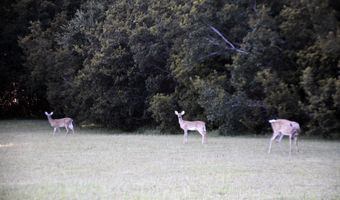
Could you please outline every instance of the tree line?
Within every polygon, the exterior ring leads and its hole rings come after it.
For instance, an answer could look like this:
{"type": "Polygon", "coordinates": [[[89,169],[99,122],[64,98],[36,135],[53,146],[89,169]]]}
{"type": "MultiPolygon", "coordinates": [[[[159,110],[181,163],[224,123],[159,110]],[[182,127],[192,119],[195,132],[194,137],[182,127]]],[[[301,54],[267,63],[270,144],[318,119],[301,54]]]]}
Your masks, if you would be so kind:
{"type": "Polygon", "coordinates": [[[266,0],[151,0],[147,1],[135,0],[110,1],[106,0],[74,0],[18,0],[13,2],[8,0],[2,2],[3,15],[1,37],[6,39],[0,45],[7,53],[1,57],[1,117],[40,116],[48,109],[60,115],[72,116],[78,122],[98,124],[102,126],[133,130],[146,125],[157,126],[163,131],[179,130],[174,110],[186,110],[186,118],[206,120],[209,129],[218,129],[221,135],[251,133],[261,134],[269,130],[268,119],[285,118],[300,122],[305,134],[327,137],[340,136],[340,73],[340,34],[339,29],[340,3],[335,0],[282,0],[278,1],[266,0]]]}

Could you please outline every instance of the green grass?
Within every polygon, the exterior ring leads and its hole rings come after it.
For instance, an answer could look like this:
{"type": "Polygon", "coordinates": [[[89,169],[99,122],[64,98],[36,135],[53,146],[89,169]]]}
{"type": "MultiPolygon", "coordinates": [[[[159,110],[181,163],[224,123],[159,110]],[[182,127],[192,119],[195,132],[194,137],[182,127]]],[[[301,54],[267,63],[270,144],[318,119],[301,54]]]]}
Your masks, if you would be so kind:
{"type": "Polygon", "coordinates": [[[65,136],[64,130],[53,137],[52,130],[46,121],[21,120],[13,121],[0,121],[0,199],[134,199],[309,199],[340,199],[340,143],[328,141],[301,139],[300,146],[301,150],[298,154],[293,151],[292,156],[288,156],[288,140],[284,140],[281,144],[273,144],[272,155],[266,153],[270,136],[257,138],[253,137],[208,137],[208,143],[203,146],[197,133],[189,133],[189,144],[182,145],[182,135],[154,135],[157,131],[153,130],[147,135],[125,134],[118,131],[110,131],[102,129],[76,129],[76,134],[65,136]]]}

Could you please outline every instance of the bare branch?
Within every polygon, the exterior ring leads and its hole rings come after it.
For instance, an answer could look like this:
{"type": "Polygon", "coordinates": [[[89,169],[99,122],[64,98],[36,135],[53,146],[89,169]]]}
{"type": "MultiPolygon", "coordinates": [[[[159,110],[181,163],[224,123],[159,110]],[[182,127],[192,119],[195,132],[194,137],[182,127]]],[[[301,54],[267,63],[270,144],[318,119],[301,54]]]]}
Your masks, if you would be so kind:
{"type": "Polygon", "coordinates": [[[222,52],[218,51],[216,52],[214,52],[200,58],[199,60],[201,61],[205,59],[213,56],[222,54],[222,52]]]}
{"type": "Polygon", "coordinates": [[[255,13],[256,14],[257,14],[256,5],[256,0],[253,0],[253,3],[252,8],[255,13]]]}
{"type": "Polygon", "coordinates": [[[221,43],[216,40],[217,39],[210,37],[212,38],[205,38],[208,40],[209,44],[211,44],[217,46],[221,46],[221,43]]]}
{"type": "Polygon", "coordinates": [[[228,42],[230,41],[226,39],[222,34],[223,33],[220,33],[217,29],[212,26],[208,26],[216,33],[230,46],[232,47],[230,48],[235,48],[235,46],[230,42],[228,42]]]}
{"type": "MultiPolygon", "coordinates": [[[[223,35],[220,31],[213,27],[214,26],[209,25],[209,26],[216,34],[220,36],[223,40],[229,47],[227,49],[239,52],[240,53],[248,54],[248,52],[244,50],[237,48],[226,38],[223,35]]],[[[220,45],[220,43],[218,43],[214,38],[213,41],[214,41],[213,43],[211,39],[209,40],[208,38],[208,41],[211,41],[212,44],[216,44],[220,45]]]]}
{"type": "Polygon", "coordinates": [[[248,54],[248,52],[240,49],[238,49],[236,47],[235,51],[246,54],[248,54]]]}

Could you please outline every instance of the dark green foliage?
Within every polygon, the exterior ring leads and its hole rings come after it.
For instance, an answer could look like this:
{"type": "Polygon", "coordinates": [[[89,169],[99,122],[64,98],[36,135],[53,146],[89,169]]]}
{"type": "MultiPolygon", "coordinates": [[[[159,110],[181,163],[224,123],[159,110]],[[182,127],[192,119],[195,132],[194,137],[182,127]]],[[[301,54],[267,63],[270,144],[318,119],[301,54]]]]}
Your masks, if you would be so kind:
{"type": "Polygon", "coordinates": [[[64,13],[71,17],[82,2],[83,1],[72,1],[72,3],[67,0],[56,1],[42,0],[24,0],[8,1],[1,1],[1,9],[0,14],[1,24],[0,28],[1,40],[0,44],[1,48],[0,59],[0,86],[1,90],[0,95],[0,117],[25,117],[42,116],[42,112],[50,107],[47,101],[47,86],[43,84],[46,68],[43,64],[48,65],[54,60],[52,54],[54,47],[51,36],[57,34],[60,24],[55,24],[57,16],[63,16],[64,13]],[[18,39],[24,42],[18,42],[18,39]]]}
{"type": "Polygon", "coordinates": [[[307,126],[309,133],[314,134],[322,135],[326,137],[331,137],[331,133],[338,132],[340,128],[340,123],[338,119],[340,110],[339,103],[339,71],[340,49],[340,34],[331,33],[323,38],[321,38],[312,46],[299,53],[299,64],[305,69],[302,71],[301,82],[301,86],[305,93],[306,99],[303,106],[308,115],[309,122],[307,126]]]}
{"type": "Polygon", "coordinates": [[[264,102],[267,107],[267,109],[271,116],[290,119],[299,119],[299,118],[303,109],[300,109],[300,102],[299,93],[296,86],[292,84],[285,83],[276,72],[272,72],[268,70],[264,70],[257,73],[256,80],[261,83],[262,88],[265,95],[264,102]]]}
{"type": "Polygon", "coordinates": [[[157,95],[154,95],[150,103],[150,107],[149,110],[152,114],[153,119],[158,123],[161,131],[163,132],[174,133],[178,132],[178,128],[176,127],[179,127],[177,117],[174,112],[176,109],[176,104],[175,100],[173,96],[169,95],[155,94],[157,95]]]}
{"type": "Polygon", "coordinates": [[[255,131],[257,133],[261,133],[263,126],[263,121],[267,116],[266,110],[261,102],[249,99],[244,93],[237,93],[231,94],[222,89],[220,86],[209,83],[202,84],[201,82],[200,89],[200,96],[198,101],[201,106],[205,109],[206,116],[211,125],[219,128],[220,134],[225,135],[234,135],[238,134],[243,133],[249,130],[255,131]]]}
{"type": "Polygon", "coordinates": [[[1,54],[1,107],[0,116],[10,116],[14,99],[20,99],[18,107],[27,109],[29,113],[41,115],[41,109],[49,108],[60,115],[69,115],[85,123],[95,123],[109,127],[114,127],[130,130],[156,122],[162,131],[179,132],[177,119],[174,113],[174,109],[186,111],[185,120],[206,120],[209,129],[219,129],[221,134],[262,133],[267,131],[269,127],[268,120],[272,118],[286,118],[300,122],[305,133],[330,137],[340,132],[339,111],[340,103],[339,62],[339,7],[337,2],[320,0],[298,1],[289,0],[277,1],[194,0],[190,1],[171,0],[73,1],[34,1],[28,0],[16,2],[2,8],[3,21],[2,38],[8,37],[12,40],[2,40],[0,44],[11,55],[11,59],[3,60],[5,54],[1,54]],[[16,51],[24,60],[19,59],[11,66],[16,51]],[[21,51],[16,43],[17,36],[21,36],[18,41],[21,51]],[[41,108],[34,107],[41,102],[41,108]],[[15,43],[13,49],[8,47],[15,43]],[[15,13],[20,13],[18,18],[15,13]],[[11,36],[13,32],[18,34],[11,36]]]}

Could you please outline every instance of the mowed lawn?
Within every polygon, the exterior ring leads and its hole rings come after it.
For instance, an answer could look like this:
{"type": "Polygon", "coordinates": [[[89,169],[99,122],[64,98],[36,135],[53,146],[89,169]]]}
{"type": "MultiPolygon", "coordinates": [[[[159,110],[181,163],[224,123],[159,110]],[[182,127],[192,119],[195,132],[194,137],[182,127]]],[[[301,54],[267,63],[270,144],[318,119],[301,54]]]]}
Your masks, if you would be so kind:
{"type": "Polygon", "coordinates": [[[96,129],[76,129],[76,134],[65,136],[65,129],[53,137],[52,130],[47,121],[33,120],[7,120],[0,122],[0,199],[133,199],[289,199],[340,199],[340,142],[300,138],[300,152],[289,155],[287,137],[280,145],[275,143],[271,154],[267,154],[268,143],[270,136],[264,137],[226,137],[214,136],[208,137],[208,143],[203,146],[197,133],[189,133],[188,144],[183,145],[183,135],[156,135],[157,131],[145,131],[143,135],[136,133],[127,134],[122,132],[96,129]]]}

